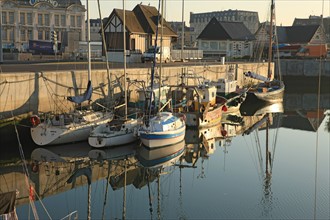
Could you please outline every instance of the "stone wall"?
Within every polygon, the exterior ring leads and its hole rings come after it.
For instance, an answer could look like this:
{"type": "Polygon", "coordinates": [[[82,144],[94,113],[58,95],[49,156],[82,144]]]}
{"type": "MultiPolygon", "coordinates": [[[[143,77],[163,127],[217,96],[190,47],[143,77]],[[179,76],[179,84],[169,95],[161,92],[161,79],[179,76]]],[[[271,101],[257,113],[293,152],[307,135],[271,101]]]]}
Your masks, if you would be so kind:
{"type": "MultiPolygon", "coordinates": [[[[310,59],[306,60],[281,60],[280,62],[281,74],[284,76],[319,76],[320,72],[322,76],[330,77],[330,64],[329,60],[323,60],[310,59]]],[[[278,68],[278,65],[275,66],[278,68]]]]}
{"type": "MultiPolygon", "coordinates": [[[[87,71],[57,71],[29,73],[16,73],[0,74],[0,120],[7,119],[16,116],[31,114],[36,114],[40,112],[68,112],[74,108],[73,104],[66,99],[67,96],[71,96],[83,93],[87,87],[88,75],[87,71]]],[[[178,85],[181,81],[181,75],[188,72],[196,76],[201,76],[210,80],[215,80],[227,77],[227,73],[231,67],[233,70],[234,76],[240,86],[246,85],[254,82],[255,80],[247,79],[243,76],[243,72],[248,71],[254,71],[266,76],[267,71],[267,63],[247,63],[243,64],[238,64],[187,66],[179,66],[162,68],[162,79],[167,79],[166,83],[170,85],[178,85]]],[[[93,92],[92,101],[94,102],[108,97],[109,93],[109,78],[106,70],[92,70],[92,78],[93,92]]],[[[131,82],[144,81],[147,85],[150,80],[151,72],[151,68],[141,68],[137,69],[129,68],[127,71],[127,77],[131,82]]],[[[111,88],[118,82],[123,85],[123,69],[113,69],[111,72],[111,88]]],[[[131,90],[131,101],[135,101],[137,98],[135,90],[142,84],[134,83],[130,83],[129,90],[131,90]]],[[[120,87],[116,87],[114,93],[121,92],[120,87]]],[[[191,80],[189,84],[197,84],[197,80],[191,80]]],[[[158,66],[155,74],[159,74],[160,70],[158,66]]]]}

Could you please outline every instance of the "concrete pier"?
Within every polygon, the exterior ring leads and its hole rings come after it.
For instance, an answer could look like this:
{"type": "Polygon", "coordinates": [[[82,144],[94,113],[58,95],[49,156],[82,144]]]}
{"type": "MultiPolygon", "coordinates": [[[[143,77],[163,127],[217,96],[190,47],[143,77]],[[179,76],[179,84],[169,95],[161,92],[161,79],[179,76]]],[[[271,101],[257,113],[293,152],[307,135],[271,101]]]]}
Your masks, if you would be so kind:
{"type": "MultiPolygon", "coordinates": [[[[74,108],[73,104],[66,99],[67,96],[71,96],[83,93],[87,86],[88,75],[87,71],[71,71],[57,71],[26,73],[16,73],[0,74],[0,122],[13,117],[31,114],[36,114],[40,112],[68,112],[74,108]]],[[[214,80],[221,78],[227,78],[229,70],[233,70],[233,77],[238,80],[238,85],[241,86],[253,83],[255,81],[244,76],[242,72],[253,71],[265,76],[267,75],[267,63],[244,63],[240,64],[208,65],[166,67],[162,68],[162,80],[167,79],[166,84],[171,85],[178,85],[181,81],[181,77],[183,73],[190,73],[196,76],[204,77],[205,79],[214,80]]],[[[123,69],[113,69],[109,77],[106,70],[92,70],[92,79],[93,91],[92,100],[93,102],[98,100],[107,98],[109,93],[116,83],[123,84],[123,69]]],[[[127,69],[127,76],[130,81],[143,81],[148,85],[150,80],[151,72],[151,68],[144,68],[134,69],[127,69]]],[[[131,84],[129,88],[131,91],[131,102],[137,99],[135,90],[138,89],[138,84],[131,84]]],[[[113,93],[117,93],[121,90],[117,86],[113,93]]],[[[156,73],[158,76],[160,70],[158,66],[156,73]]]]}

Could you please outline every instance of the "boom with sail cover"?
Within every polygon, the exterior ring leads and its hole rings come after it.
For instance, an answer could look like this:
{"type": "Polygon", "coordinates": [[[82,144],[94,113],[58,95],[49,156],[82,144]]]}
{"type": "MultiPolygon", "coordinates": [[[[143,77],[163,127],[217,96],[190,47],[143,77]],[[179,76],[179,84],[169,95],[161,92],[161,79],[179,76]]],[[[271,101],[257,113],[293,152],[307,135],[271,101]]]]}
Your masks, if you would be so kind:
{"type": "Polygon", "coordinates": [[[90,100],[92,95],[93,88],[92,87],[91,80],[88,81],[88,82],[86,91],[82,95],[78,96],[71,96],[67,97],[67,101],[68,100],[75,103],[79,104],[87,100],[90,100]]]}

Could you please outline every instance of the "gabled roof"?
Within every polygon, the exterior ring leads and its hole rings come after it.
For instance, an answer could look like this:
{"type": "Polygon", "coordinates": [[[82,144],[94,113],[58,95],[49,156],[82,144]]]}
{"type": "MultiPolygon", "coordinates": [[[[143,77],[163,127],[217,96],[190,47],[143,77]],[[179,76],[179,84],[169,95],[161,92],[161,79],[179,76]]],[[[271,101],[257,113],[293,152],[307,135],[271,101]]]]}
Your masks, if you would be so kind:
{"type": "Polygon", "coordinates": [[[287,44],[288,43],[306,43],[311,41],[316,32],[320,26],[321,25],[308,25],[304,26],[296,26],[286,27],[285,26],[288,40],[287,44]]]}
{"type": "MultiPolygon", "coordinates": [[[[125,10],[126,18],[126,30],[132,33],[147,34],[155,34],[156,32],[157,23],[158,17],[158,12],[156,8],[155,7],[139,4],[132,10],[134,11],[129,11],[125,10]]],[[[163,32],[163,36],[170,36],[177,37],[176,33],[164,19],[163,32]]],[[[108,21],[104,26],[105,26],[105,28],[109,25],[110,19],[113,15],[116,15],[121,21],[123,24],[123,10],[121,9],[114,9],[110,15],[108,21]]],[[[159,27],[159,29],[159,35],[161,32],[159,27]]]]}
{"type": "Polygon", "coordinates": [[[215,40],[255,40],[255,38],[252,34],[242,22],[220,22],[214,17],[213,17],[201,33],[196,39],[215,40]]]}
{"type": "MultiPolygon", "coordinates": [[[[126,23],[126,27],[127,31],[131,32],[132,33],[145,33],[144,30],[138,21],[137,17],[136,16],[133,11],[129,11],[125,10],[126,23]]],[[[123,24],[123,18],[124,18],[123,14],[124,14],[122,9],[115,9],[114,8],[113,13],[117,15],[117,16],[121,21],[123,24]]]]}
{"type": "MultiPolygon", "coordinates": [[[[158,16],[158,11],[155,7],[138,4],[133,10],[134,13],[145,32],[145,33],[154,34],[156,33],[157,24],[158,16]]],[[[178,36],[175,32],[166,21],[164,18],[163,32],[163,36],[178,36]]],[[[159,19],[161,20],[161,14],[159,19]]],[[[159,29],[159,35],[160,33],[160,27],[159,29]]]]}
{"type": "MultiPolygon", "coordinates": [[[[300,43],[307,43],[311,41],[316,32],[320,26],[321,25],[304,25],[302,26],[277,26],[276,28],[278,40],[279,43],[287,43],[291,44],[300,43]]],[[[267,34],[269,34],[269,25],[265,25],[262,27],[262,26],[258,29],[257,33],[262,29],[260,28],[265,28],[267,30],[267,34]]]]}

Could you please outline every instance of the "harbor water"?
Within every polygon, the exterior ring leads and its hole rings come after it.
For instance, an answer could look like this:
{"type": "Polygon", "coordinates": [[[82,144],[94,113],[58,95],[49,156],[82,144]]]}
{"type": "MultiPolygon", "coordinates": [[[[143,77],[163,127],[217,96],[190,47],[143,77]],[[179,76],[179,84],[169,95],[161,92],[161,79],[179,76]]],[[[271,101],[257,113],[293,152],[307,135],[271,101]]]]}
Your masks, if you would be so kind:
{"type": "Polygon", "coordinates": [[[257,106],[253,103],[247,103],[236,116],[243,119],[238,121],[224,122],[207,130],[187,129],[185,142],[156,151],[150,152],[138,143],[109,149],[93,149],[84,142],[66,145],[45,147],[41,148],[33,144],[29,135],[29,128],[17,123],[18,139],[13,125],[7,125],[1,128],[0,183],[0,192],[18,191],[16,210],[19,219],[34,219],[33,212],[41,219],[61,219],[69,216],[81,219],[173,219],[330,219],[329,189],[330,107],[330,94],[329,87],[321,89],[319,94],[317,89],[308,87],[296,89],[294,83],[288,85],[283,102],[272,106],[257,106]],[[23,154],[26,160],[33,190],[32,194],[26,181],[21,160],[23,154]],[[270,126],[263,124],[252,132],[248,129],[266,117],[270,122],[270,126]],[[269,164],[265,156],[267,139],[270,153],[269,164]],[[200,138],[201,133],[215,132],[205,138],[200,138]],[[28,200],[32,197],[33,205],[28,200]]]}

